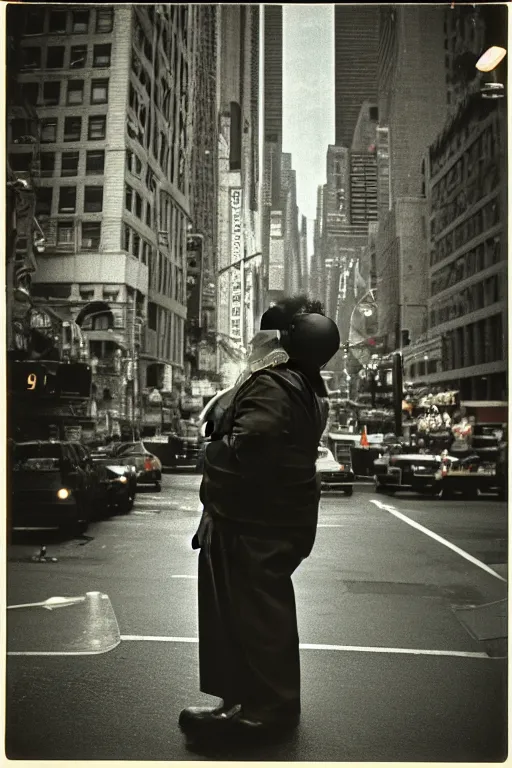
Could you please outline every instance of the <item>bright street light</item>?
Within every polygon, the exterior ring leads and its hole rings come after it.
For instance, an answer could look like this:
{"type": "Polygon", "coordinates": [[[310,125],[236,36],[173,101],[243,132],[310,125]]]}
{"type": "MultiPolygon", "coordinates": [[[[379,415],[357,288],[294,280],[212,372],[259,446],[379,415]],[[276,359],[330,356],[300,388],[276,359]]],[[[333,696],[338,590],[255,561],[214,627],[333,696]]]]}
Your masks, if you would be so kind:
{"type": "Polygon", "coordinates": [[[475,65],[479,71],[488,73],[494,70],[499,65],[506,55],[506,49],[498,46],[492,46],[484,52],[475,65]]]}

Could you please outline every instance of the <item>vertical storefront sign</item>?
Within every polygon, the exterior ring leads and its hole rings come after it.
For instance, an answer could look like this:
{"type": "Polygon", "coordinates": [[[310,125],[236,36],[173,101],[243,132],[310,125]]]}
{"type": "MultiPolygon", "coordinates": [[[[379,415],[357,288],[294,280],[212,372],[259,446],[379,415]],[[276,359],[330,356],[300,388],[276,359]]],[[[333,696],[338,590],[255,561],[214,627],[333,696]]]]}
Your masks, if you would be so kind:
{"type": "Polygon", "coordinates": [[[242,188],[230,188],[230,262],[232,266],[230,270],[230,323],[229,334],[232,339],[242,340],[243,322],[243,259],[244,255],[242,235],[242,188]]]}

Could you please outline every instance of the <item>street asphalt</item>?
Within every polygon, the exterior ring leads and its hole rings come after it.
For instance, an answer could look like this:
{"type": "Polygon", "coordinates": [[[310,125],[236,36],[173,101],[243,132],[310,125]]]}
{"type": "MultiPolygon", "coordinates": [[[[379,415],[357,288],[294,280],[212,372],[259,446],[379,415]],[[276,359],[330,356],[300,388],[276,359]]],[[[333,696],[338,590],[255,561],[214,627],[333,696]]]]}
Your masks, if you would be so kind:
{"type": "Polygon", "coordinates": [[[476,624],[463,619],[476,613],[457,609],[500,603],[507,597],[507,505],[490,498],[472,502],[432,500],[408,494],[381,496],[370,486],[357,486],[353,498],[332,494],[323,496],[315,549],[294,575],[298,608],[303,684],[303,717],[297,732],[280,744],[190,751],[176,723],[180,709],[191,704],[217,703],[198,691],[196,592],[197,555],[189,546],[199,518],[197,474],[166,474],[162,493],[139,492],[132,513],[90,525],[89,539],[65,541],[51,535],[16,534],[8,550],[8,606],[31,604],[56,596],[78,597],[94,591],[107,595],[120,632],[112,650],[105,651],[113,624],[98,614],[87,613],[87,602],[50,611],[38,606],[8,611],[8,652],[7,669],[6,754],[9,759],[42,760],[220,760],[478,762],[503,761],[507,754],[507,678],[506,641],[493,638],[498,633],[494,609],[476,624]],[[42,543],[46,545],[47,562],[33,561],[42,543]],[[70,650],[95,648],[95,655],[66,655],[70,650]]]}

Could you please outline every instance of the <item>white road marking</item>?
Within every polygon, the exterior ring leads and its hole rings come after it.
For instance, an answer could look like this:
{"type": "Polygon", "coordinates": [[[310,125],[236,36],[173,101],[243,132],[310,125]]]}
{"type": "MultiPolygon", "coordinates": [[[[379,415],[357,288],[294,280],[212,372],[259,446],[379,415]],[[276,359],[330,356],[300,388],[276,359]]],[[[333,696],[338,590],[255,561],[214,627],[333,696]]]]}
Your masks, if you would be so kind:
{"type": "MultiPolygon", "coordinates": [[[[473,652],[442,650],[419,649],[355,646],[317,644],[300,644],[300,649],[307,650],[323,650],[352,652],[375,653],[440,656],[491,659],[486,652],[473,652]]],[[[179,643],[198,643],[198,638],[182,637],[176,637],[133,635],[121,635],[121,641],[154,642],[179,643]]]]}
{"type": "Polygon", "coordinates": [[[506,582],[507,580],[487,565],[439,535],[418,523],[405,515],[390,505],[385,504],[379,500],[369,500],[378,507],[388,512],[447,547],[461,556],[484,570],[501,581],[506,582]]]}
{"type": "Polygon", "coordinates": [[[347,527],[346,525],[342,524],[319,524],[318,523],[317,528],[338,528],[347,527]]]}

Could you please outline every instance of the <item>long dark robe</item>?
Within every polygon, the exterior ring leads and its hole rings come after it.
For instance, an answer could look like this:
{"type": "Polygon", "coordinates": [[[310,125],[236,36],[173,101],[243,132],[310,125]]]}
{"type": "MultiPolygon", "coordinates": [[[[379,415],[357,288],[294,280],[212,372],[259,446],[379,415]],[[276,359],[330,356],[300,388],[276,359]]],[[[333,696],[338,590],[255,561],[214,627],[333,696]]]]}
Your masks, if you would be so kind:
{"type": "Polygon", "coordinates": [[[201,690],[231,703],[241,703],[247,716],[268,721],[300,712],[300,664],[295,598],[291,576],[303,559],[309,555],[314,544],[320,494],[315,469],[318,444],[325,425],[326,411],[322,398],[326,393],[320,378],[288,366],[258,373],[242,387],[207,453],[201,495],[205,511],[193,545],[199,548],[199,653],[201,690]]]}

